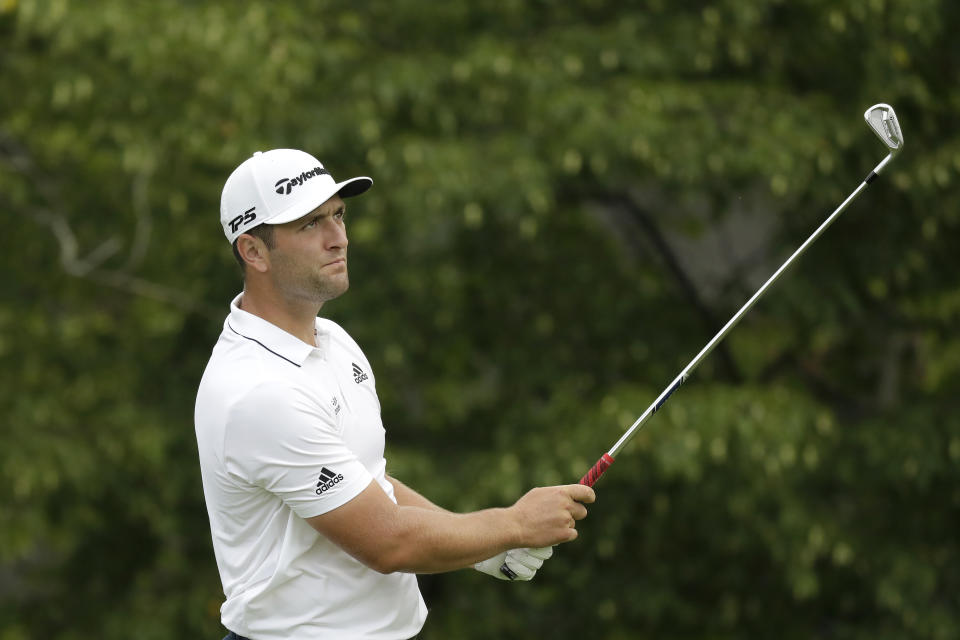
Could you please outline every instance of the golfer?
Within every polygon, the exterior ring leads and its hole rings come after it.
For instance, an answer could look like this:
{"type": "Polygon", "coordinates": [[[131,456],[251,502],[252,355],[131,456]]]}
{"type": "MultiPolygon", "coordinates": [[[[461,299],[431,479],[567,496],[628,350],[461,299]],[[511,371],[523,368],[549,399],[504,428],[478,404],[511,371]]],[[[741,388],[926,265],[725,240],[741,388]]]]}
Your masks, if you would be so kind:
{"type": "Polygon", "coordinates": [[[230,637],[256,640],[403,639],[417,635],[428,614],[414,574],[450,571],[471,566],[502,579],[531,579],[556,544],[576,539],[575,521],[584,518],[595,494],[588,486],[570,485],[532,489],[511,506],[463,514],[447,512],[386,473],[385,436],[372,367],[356,342],[336,323],[318,316],[323,305],[349,288],[344,198],[361,194],[373,184],[371,178],[359,177],[337,183],[319,161],[301,150],[279,149],[255,154],[229,175],[221,196],[220,222],[244,273],[244,291],[234,299],[199,386],[195,420],[203,487],[216,559],[226,599],[220,613],[230,637]]]}

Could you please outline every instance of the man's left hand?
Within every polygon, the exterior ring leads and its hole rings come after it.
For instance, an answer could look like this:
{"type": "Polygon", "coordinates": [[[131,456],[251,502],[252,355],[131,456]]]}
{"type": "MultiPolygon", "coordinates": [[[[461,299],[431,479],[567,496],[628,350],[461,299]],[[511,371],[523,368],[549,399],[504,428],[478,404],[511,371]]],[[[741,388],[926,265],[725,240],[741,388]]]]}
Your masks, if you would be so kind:
{"type": "Polygon", "coordinates": [[[543,547],[541,548],[521,548],[509,550],[474,565],[476,570],[502,580],[527,581],[531,580],[542,565],[544,561],[552,556],[553,547],[543,547]],[[505,565],[510,574],[500,570],[505,565]]]}

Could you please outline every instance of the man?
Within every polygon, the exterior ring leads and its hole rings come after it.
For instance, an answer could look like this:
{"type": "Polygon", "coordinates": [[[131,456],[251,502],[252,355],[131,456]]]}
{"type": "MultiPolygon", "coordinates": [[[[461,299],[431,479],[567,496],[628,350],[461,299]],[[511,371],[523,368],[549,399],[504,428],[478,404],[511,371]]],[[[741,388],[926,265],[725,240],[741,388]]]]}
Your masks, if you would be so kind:
{"type": "Polygon", "coordinates": [[[401,639],[417,635],[427,614],[414,574],[473,567],[501,578],[530,579],[555,544],[576,539],[575,525],[595,498],[591,488],[575,485],[533,489],[510,507],[460,514],[445,511],[386,473],[383,429],[372,367],[356,343],[339,325],[317,316],[323,304],[348,289],[347,248],[344,199],[367,191],[373,181],[364,176],[338,183],[316,159],[302,151],[282,149],[253,154],[230,175],[222,192],[220,217],[224,233],[244,271],[244,291],[235,298],[198,389],[195,418],[202,477],[215,554],[226,598],[220,613],[231,638],[303,640],[328,638],[401,639]]]}

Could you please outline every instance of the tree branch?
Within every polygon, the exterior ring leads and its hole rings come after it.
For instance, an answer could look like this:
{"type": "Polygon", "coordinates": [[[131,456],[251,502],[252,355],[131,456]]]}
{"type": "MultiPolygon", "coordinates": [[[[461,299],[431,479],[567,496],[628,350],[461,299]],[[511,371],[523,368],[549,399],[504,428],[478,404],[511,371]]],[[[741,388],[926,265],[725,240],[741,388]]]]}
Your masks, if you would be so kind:
{"type": "MultiPolygon", "coordinates": [[[[133,240],[127,260],[122,269],[109,269],[102,266],[121,251],[123,243],[119,237],[111,236],[84,255],[66,215],[53,208],[54,204],[64,202],[57,184],[52,176],[43,174],[25,148],[15,142],[11,137],[0,131],[0,159],[29,181],[47,207],[26,208],[23,212],[27,217],[50,230],[59,247],[60,263],[65,272],[73,277],[84,278],[138,296],[173,305],[183,310],[219,319],[222,312],[186,294],[181,290],[136,276],[129,271],[141,263],[149,246],[152,227],[148,198],[149,174],[139,174],[132,184],[133,205],[137,218],[133,240]]],[[[8,200],[5,205],[11,209],[17,208],[8,200]]]]}
{"type": "MultiPolygon", "coordinates": [[[[653,217],[630,197],[625,195],[604,195],[601,199],[608,213],[615,217],[613,221],[618,227],[617,231],[629,241],[635,250],[640,244],[640,236],[644,237],[653,248],[677,284],[682,295],[701,318],[708,331],[715,334],[722,326],[711,309],[704,303],[693,281],[681,264],[653,217]]],[[[743,377],[726,343],[720,341],[715,352],[728,379],[736,383],[742,382],[743,377]]]]}

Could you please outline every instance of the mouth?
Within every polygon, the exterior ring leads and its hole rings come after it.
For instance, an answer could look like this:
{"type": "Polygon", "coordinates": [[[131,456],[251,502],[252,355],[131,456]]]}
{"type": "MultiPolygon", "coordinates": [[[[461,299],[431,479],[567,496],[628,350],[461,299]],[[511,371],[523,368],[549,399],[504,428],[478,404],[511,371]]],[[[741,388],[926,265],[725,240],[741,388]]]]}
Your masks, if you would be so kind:
{"type": "Polygon", "coordinates": [[[324,267],[340,265],[346,265],[346,261],[345,258],[341,257],[334,260],[323,265],[324,267]]]}

